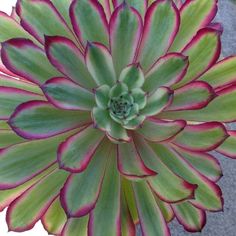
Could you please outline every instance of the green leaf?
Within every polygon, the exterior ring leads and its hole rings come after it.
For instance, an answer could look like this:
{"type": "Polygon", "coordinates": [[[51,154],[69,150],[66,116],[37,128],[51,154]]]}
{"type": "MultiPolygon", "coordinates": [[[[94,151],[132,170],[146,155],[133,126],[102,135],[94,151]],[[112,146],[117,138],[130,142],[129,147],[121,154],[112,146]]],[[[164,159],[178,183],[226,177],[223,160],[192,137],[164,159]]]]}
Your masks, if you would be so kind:
{"type": "Polygon", "coordinates": [[[111,98],[120,96],[120,95],[128,93],[128,86],[126,84],[122,83],[116,83],[118,84],[114,85],[110,91],[109,95],[110,97],[111,98]]]}
{"type": "Polygon", "coordinates": [[[110,87],[107,85],[103,85],[99,87],[95,90],[95,98],[97,106],[103,109],[106,109],[108,107],[109,97],[110,87]]]}
{"type": "Polygon", "coordinates": [[[124,128],[128,129],[129,130],[135,130],[140,127],[142,126],[142,124],[146,118],[146,117],[142,115],[138,115],[137,117],[129,121],[125,124],[124,123],[124,128]]]}
{"type": "Polygon", "coordinates": [[[139,110],[144,108],[146,106],[147,102],[147,95],[144,91],[139,88],[135,88],[137,89],[133,89],[131,92],[132,97],[134,98],[134,101],[137,105],[138,103],[139,110]]]}
{"type": "Polygon", "coordinates": [[[111,120],[112,118],[110,116],[109,111],[98,107],[94,107],[92,111],[92,116],[94,123],[95,127],[96,127],[104,131],[109,131],[111,128],[112,121],[111,120]]]}
{"type": "Polygon", "coordinates": [[[13,131],[9,130],[4,130],[0,129],[0,149],[8,147],[8,146],[23,142],[24,141],[26,140],[22,138],[14,133],[13,131]]]}
{"type": "Polygon", "coordinates": [[[167,223],[171,222],[175,216],[171,206],[173,206],[169,204],[164,201],[163,201],[156,196],[158,195],[155,195],[155,199],[157,203],[157,204],[161,211],[164,218],[167,223]]]}

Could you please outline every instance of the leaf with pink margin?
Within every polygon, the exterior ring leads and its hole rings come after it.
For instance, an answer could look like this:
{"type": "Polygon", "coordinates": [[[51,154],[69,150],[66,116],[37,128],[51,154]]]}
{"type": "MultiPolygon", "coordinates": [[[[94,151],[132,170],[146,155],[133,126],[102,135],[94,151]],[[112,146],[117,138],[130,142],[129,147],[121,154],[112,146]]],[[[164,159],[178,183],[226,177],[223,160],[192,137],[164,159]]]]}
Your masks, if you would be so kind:
{"type": "Polygon", "coordinates": [[[189,232],[193,233],[197,232],[201,232],[204,227],[206,223],[206,214],[204,210],[199,209],[194,206],[189,202],[181,202],[183,203],[174,204],[173,203],[172,208],[176,217],[176,218],[181,225],[183,225],[184,229],[189,232]]]}
{"type": "Polygon", "coordinates": [[[157,172],[157,176],[155,176],[146,179],[152,189],[155,193],[161,200],[169,203],[173,203],[182,201],[186,199],[192,199],[194,195],[194,192],[197,186],[188,182],[181,178],[172,171],[153,151],[148,145],[148,143],[140,136],[135,135],[134,140],[136,147],[144,161],[147,166],[157,172]]]}
{"type": "Polygon", "coordinates": [[[100,194],[94,210],[90,214],[88,228],[88,236],[97,236],[106,235],[121,236],[121,217],[120,212],[121,202],[120,177],[119,173],[117,169],[116,160],[116,147],[114,144],[109,157],[109,162],[106,171],[100,194]]]}
{"type": "Polygon", "coordinates": [[[181,6],[180,11],[180,15],[181,21],[179,30],[177,35],[170,49],[173,52],[182,51],[185,46],[190,42],[195,35],[198,30],[207,26],[212,21],[215,16],[217,12],[217,1],[219,0],[196,0],[194,1],[190,0],[186,0],[184,4],[181,6]],[[198,9],[197,11],[195,10],[198,9]]]}
{"type": "Polygon", "coordinates": [[[189,65],[188,70],[186,74],[182,80],[176,84],[173,88],[178,88],[190,82],[196,80],[200,76],[205,73],[208,69],[214,65],[219,58],[221,50],[221,42],[220,40],[221,32],[211,28],[204,28],[200,30],[192,40],[183,50],[182,53],[188,57],[189,61],[189,65]]]}
{"type": "Polygon", "coordinates": [[[175,218],[174,213],[171,207],[171,204],[167,203],[164,200],[163,202],[160,198],[159,199],[157,195],[155,195],[155,199],[157,203],[157,204],[161,211],[164,218],[167,223],[171,222],[174,218],[174,216],[175,218]]]}
{"type": "Polygon", "coordinates": [[[146,91],[150,92],[156,89],[161,86],[165,86],[169,87],[180,81],[185,75],[187,71],[189,63],[187,57],[179,53],[170,53],[158,59],[151,69],[147,72],[145,82],[143,88],[146,91]]]}
{"type": "Polygon", "coordinates": [[[139,216],[142,234],[144,236],[148,236],[152,235],[159,236],[170,236],[170,232],[168,227],[162,214],[156,202],[153,194],[146,182],[142,181],[143,182],[134,182],[133,185],[139,216]]]}
{"type": "Polygon", "coordinates": [[[114,9],[113,10],[112,0],[98,0],[99,2],[102,6],[104,10],[106,17],[107,21],[109,22],[111,16],[111,12],[112,13],[114,9]]]}
{"type": "Polygon", "coordinates": [[[45,95],[50,102],[57,107],[62,109],[69,110],[73,110],[90,111],[95,106],[94,95],[93,93],[87,90],[70,80],[62,77],[57,77],[49,80],[42,86],[42,90],[43,90],[45,95]]]}
{"type": "Polygon", "coordinates": [[[11,116],[8,122],[11,127],[18,135],[27,139],[41,139],[51,137],[83,126],[91,122],[90,118],[90,114],[88,112],[74,111],[66,111],[62,112],[61,110],[56,108],[47,102],[41,101],[31,101],[29,102],[23,103],[17,107],[15,111],[11,116]]]}
{"type": "Polygon", "coordinates": [[[8,87],[2,86],[0,86],[0,100],[5,102],[1,102],[0,105],[0,120],[6,120],[10,117],[12,113],[16,108],[19,104],[33,100],[44,100],[46,99],[42,96],[36,93],[26,91],[21,89],[8,87]]]}
{"type": "Polygon", "coordinates": [[[7,211],[7,215],[6,217],[9,229],[10,230],[16,232],[21,232],[32,229],[37,221],[42,217],[53,202],[57,197],[61,188],[69,174],[67,172],[57,169],[34,185],[25,192],[19,197],[11,203],[7,211]]]}
{"type": "Polygon", "coordinates": [[[74,217],[81,217],[86,215],[95,208],[96,203],[100,193],[102,186],[103,179],[105,174],[106,167],[111,146],[110,142],[107,139],[100,144],[86,170],[78,174],[74,174],[70,175],[61,191],[60,197],[62,205],[66,213],[69,218],[74,217]]]}
{"type": "Polygon", "coordinates": [[[142,67],[146,73],[151,67],[156,61],[160,56],[165,55],[173,41],[179,28],[179,23],[180,19],[179,12],[173,1],[165,0],[158,0],[153,3],[148,9],[145,16],[144,25],[144,30],[141,43],[139,50],[139,55],[138,57],[142,67]]]}
{"type": "Polygon", "coordinates": [[[63,74],[71,79],[76,83],[77,83],[83,87],[88,88],[94,88],[95,84],[91,76],[88,71],[85,63],[84,56],[78,47],[69,39],[64,37],[58,36],[45,36],[45,50],[48,58],[52,65],[63,74]]]}
{"type": "Polygon", "coordinates": [[[214,212],[221,211],[223,208],[223,199],[221,190],[218,185],[208,179],[201,174],[187,161],[177,153],[174,149],[170,148],[170,146],[161,144],[153,143],[148,143],[153,150],[158,156],[168,167],[171,171],[192,184],[196,184],[197,188],[195,189],[194,198],[193,200],[189,200],[192,204],[198,208],[214,212]]]}
{"type": "Polygon", "coordinates": [[[186,121],[182,120],[168,121],[163,120],[159,120],[155,118],[148,118],[150,119],[146,119],[139,129],[136,131],[146,139],[150,141],[157,142],[165,141],[172,138],[173,137],[183,130],[186,125],[186,121]]]}
{"type": "Polygon", "coordinates": [[[37,39],[40,43],[44,44],[44,35],[52,35],[50,36],[59,35],[64,36],[70,38],[76,42],[73,32],[69,28],[65,21],[58,11],[52,3],[52,2],[45,0],[18,0],[16,6],[16,13],[20,16],[21,22],[22,27],[37,39]],[[48,17],[41,17],[46,16],[48,17]]]}
{"type": "Polygon", "coordinates": [[[58,196],[47,210],[41,219],[43,225],[48,234],[56,235],[60,235],[67,221],[67,217],[62,207],[58,196]]]}
{"type": "Polygon", "coordinates": [[[117,81],[113,63],[112,57],[108,49],[103,44],[97,43],[92,43],[88,42],[85,52],[85,59],[87,67],[95,82],[98,86],[106,85],[111,86],[113,86],[116,82],[117,81]]]}
{"type": "Polygon", "coordinates": [[[82,45],[85,47],[88,41],[93,42],[98,42],[103,44],[108,47],[109,41],[108,24],[104,10],[101,4],[96,0],[73,0],[73,1],[70,7],[70,16],[71,20],[74,30],[82,45]]]}
{"type": "Polygon", "coordinates": [[[228,57],[218,62],[214,65],[205,73],[199,78],[197,79],[200,81],[204,81],[211,85],[214,89],[221,89],[232,84],[236,82],[236,70],[235,72],[236,64],[236,56],[230,56],[232,57],[228,57]]]}
{"type": "Polygon", "coordinates": [[[222,171],[220,164],[220,163],[215,157],[208,153],[202,152],[195,152],[183,149],[176,146],[174,146],[175,150],[177,150],[185,160],[189,162],[195,169],[211,181],[216,182],[223,176],[222,171]]]}
{"type": "Polygon", "coordinates": [[[127,178],[132,180],[135,179],[141,179],[150,176],[155,176],[157,173],[151,169],[146,166],[145,165],[143,160],[135,146],[134,143],[130,143],[126,144],[118,144],[117,147],[118,171],[119,170],[121,174],[125,176],[127,178]]]}
{"type": "Polygon", "coordinates": [[[87,229],[89,217],[87,216],[83,216],[85,217],[76,218],[72,218],[68,219],[68,220],[62,232],[61,236],[78,236],[78,232],[79,232],[81,236],[85,236],[89,235],[87,233],[88,229],[87,229]]]}
{"type": "Polygon", "coordinates": [[[236,131],[232,130],[230,130],[228,131],[229,137],[217,148],[216,149],[217,152],[222,154],[230,158],[235,159],[236,159],[236,149],[235,151],[236,143],[236,131]]]}
{"type": "Polygon", "coordinates": [[[110,28],[110,42],[111,52],[117,76],[119,76],[122,70],[128,65],[134,62],[138,47],[141,37],[143,26],[142,19],[139,13],[135,9],[131,7],[124,1],[120,6],[116,8],[111,17],[109,26],[110,28]]]}
{"type": "Polygon", "coordinates": [[[78,133],[72,136],[67,139],[62,143],[61,144],[58,149],[58,153],[57,157],[60,168],[61,168],[74,173],[79,173],[84,171],[87,167],[91,160],[95,154],[99,145],[104,137],[104,133],[97,129],[91,126],[88,126],[78,133]]]}
{"type": "Polygon", "coordinates": [[[175,137],[172,141],[174,144],[185,149],[192,151],[202,151],[204,152],[213,150],[223,143],[228,136],[225,126],[222,123],[218,122],[208,122],[206,123],[199,124],[193,125],[187,125],[183,131],[176,136],[175,137]]]}
{"type": "Polygon", "coordinates": [[[9,146],[20,143],[26,141],[26,140],[16,134],[11,130],[7,129],[0,129],[0,151],[3,148],[9,147],[9,146]]]}
{"type": "Polygon", "coordinates": [[[207,106],[216,96],[214,89],[208,84],[205,82],[198,81],[194,81],[180,88],[175,90],[174,93],[173,100],[171,104],[166,110],[167,111],[172,111],[191,110],[200,109],[207,106]]]}
{"type": "Polygon", "coordinates": [[[61,75],[49,62],[43,50],[36,45],[30,40],[18,38],[14,38],[2,43],[1,57],[3,62],[7,69],[20,76],[30,81],[39,85],[43,83],[50,78],[61,75]]]}

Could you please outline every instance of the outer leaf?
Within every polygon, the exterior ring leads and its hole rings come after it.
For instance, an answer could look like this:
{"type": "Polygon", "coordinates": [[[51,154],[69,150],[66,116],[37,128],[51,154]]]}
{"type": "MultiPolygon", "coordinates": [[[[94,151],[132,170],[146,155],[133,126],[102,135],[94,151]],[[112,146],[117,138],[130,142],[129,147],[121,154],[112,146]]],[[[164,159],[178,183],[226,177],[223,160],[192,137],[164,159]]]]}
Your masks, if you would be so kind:
{"type": "Polygon", "coordinates": [[[156,172],[146,167],[142,159],[135,146],[133,145],[135,144],[118,144],[117,148],[118,168],[121,173],[122,174],[128,178],[134,179],[139,178],[144,178],[144,177],[156,175],[156,172]]]}
{"type": "Polygon", "coordinates": [[[70,8],[70,16],[73,27],[75,32],[83,46],[85,46],[87,42],[88,41],[92,42],[94,41],[99,42],[107,46],[108,46],[109,41],[108,34],[108,23],[103,9],[99,2],[95,0],[73,0],[73,1],[70,8]]]}
{"type": "Polygon", "coordinates": [[[14,144],[20,143],[25,141],[26,140],[22,138],[17,135],[12,131],[7,129],[0,129],[0,149],[5,148],[14,144]]]}
{"type": "Polygon", "coordinates": [[[144,26],[144,30],[141,44],[140,49],[139,56],[142,68],[146,71],[153,65],[158,58],[166,53],[174,39],[179,27],[179,12],[175,5],[173,1],[165,0],[158,0],[153,3],[146,12],[144,26]]]}
{"type": "Polygon", "coordinates": [[[120,198],[120,177],[116,165],[115,147],[114,145],[112,151],[109,157],[110,161],[106,171],[101,191],[96,207],[90,214],[88,229],[88,236],[98,236],[103,235],[116,236],[120,236],[121,234],[120,198]]]}
{"type": "Polygon", "coordinates": [[[61,77],[57,77],[49,80],[41,87],[49,101],[54,105],[59,108],[69,110],[91,110],[95,105],[94,99],[94,95],[92,93],[76,84],[72,81],[68,79],[61,77]]]}
{"type": "Polygon", "coordinates": [[[112,0],[99,0],[100,3],[103,7],[104,11],[106,15],[106,17],[108,21],[109,22],[111,15],[111,13],[113,10],[112,0]]]}
{"type": "Polygon", "coordinates": [[[72,218],[68,219],[68,220],[64,228],[61,236],[78,236],[78,232],[79,232],[81,236],[87,236],[87,231],[88,221],[89,217],[87,216],[83,216],[85,217],[77,218],[72,218]]]}
{"type": "Polygon", "coordinates": [[[0,100],[2,101],[0,104],[0,119],[4,120],[9,118],[9,117],[14,110],[19,104],[32,100],[42,100],[45,98],[44,97],[35,93],[30,92],[20,89],[8,87],[0,86],[0,100]]]}
{"type": "Polygon", "coordinates": [[[51,2],[46,0],[17,0],[16,10],[21,19],[21,24],[25,30],[35,37],[38,41],[44,44],[44,35],[51,35],[49,36],[59,35],[71,38],[75,40],[74,36],[72,32],[67,26],[65,21],[51,2]],[[48,17],[41,17],[46,16],[48,17]]]}
{"type": "Polygon", "coordinates": [[[83,54],[80,50],[72,41],[67,38],[58,36],[54,36],[50,37],[46,36],[45,39],[45,48],[47,56],[51,63],[55,67],[62,73],[67,77],[71,78],[73,81],[86,88],[94,88],[95,84],[93,80],[86,67],[83,54]]]}
{"type": "Polygon", "coordinates": [[[221,123],[217,122],[207,122],[209,123],[205,123],[196,125],[187,125],[183,131],[175,137],[173,141],[172,142],[176,144],[178,146],[188,150],[195,151],[209,151],[213,150],[221,144],[228,136],[227,132],[225,128],[221,123]]]}
{"type": "Polygon", "coordinates": [[[171,48],[170,47],[170,51],[181,51],[189,41],[193,38],[197,31],[204,27],[205,27],[212,21],[216,14],[217,10],[217,0],[197,0],[193,1],[189,0],[186,0],[180,10],[180,16],[181,20],[180,27],[179,31],[171,48]]]}
{"type": "Polygon", "coordinates": [[[58,197],[47,210],[45,214],[43,215],[42,220],[43,225],[47,232],[50,234],[56,235],[60,235],[62,231],[67,220],[66,214],[65,214],[58,197]]]}
{"type": "Polygon", "coordinates": [[[173,100],[171,104],[166,110],[170,111],[191,110],[200,109],[208,105],[209,102],[213,100],[216,96],[215,92],[211,86],[204,82],[199,81],[195,81],[188,84],[183,87],[176,90],[174,92],[173,100]]]}
{"type": "Polygon", "coordinates": [[[142,135],[148,140],[156,142],[167,140],[173,137],[181,131],[183,130],[186,125],[186,123],[184,120],[168,121],[161,120],[150,118],[151,119],[147,119],[142,125],[141,128],[137,130],[138,133],[142,135]]]}
{"type": "Polygon", "coordinates": [[[136,182],[138,183],[133,183],[133,185],[139,216],[141,226],[142,234],[144,236],[169,236],[170,234],[168,227],[159,208],[151,191],[148,185],[144,182],[136,182]]]}
{"type": "Polygon", "coordinates": [[[233,57],[233,56],[224,59],[217,63],[213,66],[204,74],[199,78],[199,80],[204,81],[211,85],[211,86],[216,89],[220,89],[235,82],[236,82],[236,70],[235,72],[236,64],[236,57],[233,57]]]}
{"type": "Polygon", "coordinates": [[[206,214],[204,210],[199,209],[195,207],[189,202],[183,202],[181,203],[172,205],[172,210],[173,208],[176,217],[180,224],[182,224],[187,231],[190,232],[201,232],[204,227],[206,223],[206,214]]]}
{"type": "Polygon", "coordinates": [[[169,87],[180,81],[184,76],[186,74],[189,63],[187,57],[182,55],[183,54],[175,53],[170,53],[160,58],[147,73],[143,89],[146,91],[150,92],[156,89],[161,86],[165,86],[169,87]]]}
{"type": "Polygon", "coordinates": [[[85,54],[85,59],[88,69],[94,80],[98,86],[105,85],[113,86],[114,85],[116,81],[116,77],[112,59],[111,55],[107,48],[104,45],[96,43],[88,43],[87,46],[85,54]]]}
{"type": "Polygon", "coordinates": [[[9,70],[22,77],[32,82],[40,85],[50,78],[60,75],[50,64],[47,59],[42,49],[35,45],[32,41],[24,39],[11,39],[2,44],[1,56],[4,64],[9,70]]]}
{"type": "Polygon", "coordinates": [[[118,76],[123,68],[134,61],[137,50],[139,44],[142,31],[143,30],[142,19],[139,13],[133,8],[129,7],[127,3],[125,2],[116,8],[111,18],[110,23],[110,37],[111,51],[114,63],[115,69],[118,76]]]}
{"type": "Polygon", "coordinates": [[[90,126],[84,129],[80,132],[70,137],[61,144],[58,150],[58,160],[60,167],[71,172],[81,172],[85,170],[95,153],[98,146],[104,137],[104,133],[90,126]]]}
{"type": "Polygon", "coordinates": [[[60,170],[56,170],[26,191],[9,206],[7,213],[7,221],[9,229],[16,232],[20,232],[32,229],[35,224],[44,214],[48,208],[57,196],[67,177],[68,173],[60,170]]]}
{"type": "Polygon", "coordinates": [[[77,174],[72,174],[68,179],[61,192],[61,199],[62,205],[66,212],[68,217],[80,217],[85,215],[89,213],[94,208],[100,193],[101,188],[104,176],[109,153],[111,146],[109,142],[105,140],[99,147],[90,163],[87,168],[83,173],[77,174]]]}
{"type": "Polygon", "coordinates": [[[170,204],[167,203],[161,200],[156,196],[155,195],[155,199],[157,203],[157,204],[161,211],[164,218],[167,223],[171,222],[174,218],[175,216],[170,204]]]}
{"type": "Polygon", "coordinates": [[[212,211],[217,211],[222,210],[223,202],[222,193],[218,185],[212,182],[202,175],[197,171],[185,160],[172,149],[171,149],[166,146],[160,144],[154,143],[156,144],[149,144],[161,160],[175,173],[188,181],[193,184],[197,184],[198,186],[195,191],[194,200],[190,200],[194,205],[201,209],[212,211]]]}
{"type": "Polygon", "coordinates": [[[15,111],[9,119],[9,123],[12,129],[19,135],[27,139],[38,139],[50,137],[82,126],[86,124],[90,123],[90,119],[89,114],[85,112],[75,111],[62,111],[53,107],[50,103],[41,101],[29,101],[31,102],[24,103],[18,106],[15,111]]]}

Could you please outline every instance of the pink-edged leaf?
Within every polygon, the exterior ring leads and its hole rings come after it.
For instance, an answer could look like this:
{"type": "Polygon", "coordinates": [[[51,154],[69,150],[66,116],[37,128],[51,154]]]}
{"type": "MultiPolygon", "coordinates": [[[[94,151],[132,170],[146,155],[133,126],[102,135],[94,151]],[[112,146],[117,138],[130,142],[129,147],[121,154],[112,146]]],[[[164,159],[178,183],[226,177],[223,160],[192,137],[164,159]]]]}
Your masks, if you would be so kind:
{"type": "Polygon", "coordinates": [[[7,69],[11,70],[15,74],[20,76],[30,81],[39,85],[43,83],[50,78],[60,75],[60,73],[52,67],[42,49],[40,48],[31,41],[26,39],[16,38],[15,39],[11,39],[3,43],[2,44],[1,57],[3,62],[7,69]]]}
{"type": "Polygon", "coordinates": [[[40,139],[50,137],[82,126],[91,122],[90,114],[86,112],[76,111],[66,111],[62,112],[61,110],[56,108],[47,102],[41,101],[29,101],[18,106],[15,111],[11,116],[8,122],[13,130],[19,135],[27,139],[40,139]]]}
{"type": "Polygon", "coordinates": [[[79,217],[84,216],[94,209],[95,206],[100,193],[105,171],[111,146],[108,140],[106,140],[99,146],[90,163],[85,171],[81,173],[77,174],[73,174],[69,177],[62,190],[60,195],[62,205],[66,212],[68,217],[79,217]]]}
{"type": "Polygon", "coordinates": [[[138,211],[141,228],[142,234],[144,236],[148,236],[152,235],[159,236],[170,236],[170,232],[168,227],[162,214],[156,202],[153,194],[151,190],[147,184],[144,181],[140,182],[133,183],[133,187],[135,195],[136,203],[138,211]]]}
{"type": "Polygon", "coordinates": [[[208,123],[204,123],[195,125],[187,125],[184,130],[175,137],[172,141],[172,142],[178,146],[191,151],[209,151],[213,150],[225,141],[224,140],[230,135],[228,135],[225,127],[222,123],[218,122],[206,122],[208,123]]]}
{"type": "Polygon", "coordinates": [[[70,137],[62,143],[59,147],[58,152],[58,156],[57,156],[60,167],[61,168],[71,172],[75,172],[75,173],[84,171],[87,167],[89,163],[94,155],[99,145],[104,137],[104,133],[99,130],[96,129],[91,126],[89,126],[84,129],[78,133],[70,137]]]}
{"type": "Polygon", "coordinates": [[[186,199],[192,199],[194,195],[194,192],[197,186],[186,181],[174,173],[159,157],[149,146],[147,142],[140,136],[135,135],[134,139],[135,145],[141,156],[144,162],[147,167],[151,168],[159,174],[147,179],[148,182],[152,189],[155,193],[161,200],[169,203],[173,203],[185,200],[186,199]]]}
{"type": "Polygon", "coordinates": [[[113,10],[112,0],[98,0],[102,6],[104,10],[105,15],[106,13],[106,18],[108,22],[109,22],[111,15],[111,14],[113,10]]]}
{"type": "Polygon", "coordinates": [[[49,1],[45,0],[19,0],[16,5],[16,9],[17,13],[20,17],[22,27],[37,39],[40,43],[44,44],[44,35],[49,35],[53,36],[55,35],[59,35],[71,38],[76,41],[72,32],[67,25],[65,21],[53,4],[49,1]],[[46,16],[48,17],[41,17],[46,16]]]}
{"type": "Polygon", "coordinates": [[[62,233],[61,236],[78,236],[78,232],[82,235],[84,236],[87,235],[88,227],[88,223],[89,217],[87,216],[83,216],[85,217],[76,218],[72,218],[68,219],[67,223],[66,223],[62,233]]]}
{"type": "Polygon", "coordinates": [[[109,155],[109,163],[108,163],[102,187],[95,209],[90,213],[88,229],[88,236],[97,236],[106,235],[121,236],[121,215],[120,211],[121,205],[121,194],[120,190],[121,186],[121,182],[119,173],[117,169],[116,160],[116,149],[115,145],[114,145],[109,155]]]}
{"type": "Polygon", "coordinates": [[[87,45],[87,41],[92,41],[99,42],[107,46],[108,46],[109,42],[108,29],[108,24],[104,10],[101,4],[96,0],[73,0],[73,1],[70,8],[70,16],[73,27],[75,32],[83,46],[87,45]]]}
{"type": "Polygon", "coordinates": [[[214,182],[216,182],[223,176],[222,171],[220,164],[220,163],[215,157],[208,153],[202,152],[195,152],[183,149],[176,146],[173,147],[180,153],[182,157],[190,163],[193,167],[194,168],[203,175],[210,180],[214,182]]]}
{"type": "Polygon", "coordinates": [[[156,175],[157,173],[151,169],[145,166],[144,162],[141,157],[136,148],[134,144],[129,143],[127,144],[118,144],[117,148],[118,168],[121,174],[131,179],[137,179],[156,175]]]}
{"type": "Polygon", "coordinates": [[[221,49],[220,32],[211,28],[204,28],[200,30],[199,30],[195,37],[192,40],[183,50],[182,53],[187,56],[188,56],[189,61],[189,65],[188,70],[186,74],[182,80],[173,87],[178,88],[196,79],[207,71],[210,67],[214,65],[218,59],[220,55],[221,49]]]}
{"type": "Polygon", "coordinates": [[[180,224],[183,225],[184,229],[188,231],[193,233],[196,232],[201,232],[204,227],[206,223],[206,214],[204,210],[199,209],[195,207],[189,202],[183,202],[181,203],[172,205],[172,208],[177,219],[180,224]]]}
{"type": "Polygon", "coordinates": [[[85,52],[85,59],[87,67],[94,80],[98,86],[101,86],[105,84],[110,86],[114,85],[117,79],[116,78],[112,57],[109,51],[103,44],[97,43],[88,43],[85,52]]]}
{"type": "Polygon", "coordinates": [[[144,71],[147,71],[155,62],[158,58],[166,53],[172,43],[179,28],[179,23],[180,19],[178,10],[173,2],[168,0],[158,0],[153,3],[148,9],[145,16],[144,26],[144,30],[138,56],[139,60],[144,71]]]}
{"type": "Polygon", "coordinates": [[[68,79],[61,77],[57,77],[49,80],[42,86],[42,90],[43,90],[45,95],[50,102],[57,107],[62,109],[71,110],[92,110],[92,109],[95,105],[94,96],[91,92],[76,84],[72,81],[68,79]]]}
{"type": "Polygon", "coordinates": [[[6,217],[9,229],[9,230],[17,232],[21,232],[32,229],[37,221],[43,216],[52,203],[57,197],[62,186],[68,175],[69,174],[63,171],[57,169],[41,180],[26,191],[19,197],[11,203],[7,211],[7,215],[6,217]]]}
{"type": "Polygon", "coordinates": [[[78,47],[74,43],[74,42],[67,38],[59,36],[45,36],[45,48],[47,56],[52,65],[63,74],[73,80],[73,81],[86,88],[94,88],[95,84],[90,74],[89,73],[85,64],[84,56],[78,47]]]}
{"type": "Polygon", "coordinates": [[[174,218],[175,216],[173,211],[171,207],[171,204],[167,203],[166,202],[161,200],[157,195],[155,195],[155,199],[157,203],[157,204],[159,207],[165,220],[167,223],[171,222],[174,218]]]}
{"type": "Polygon", "coordinates": [[[174,91],[174,93],[173,100],[171,104],[166,110],[168,111],[172,111],[191,110],[200,109],[208,105],[208,103],[212,101],[216,96],[214,89],[208,84],[205,82],[198,81],[194,81],[174,91]]]}
{"type": "Polygon", "coordinates": [[[48,234],[59,235],[61,234],[64,227],[67,221],[67,218],[65,213],[62,207],[60,201],[58,196],[47,210],[43,216],[41,220],[44,227],[48,234]]]}
{"type": "Polygon", "coordinates": [[[11,114],[19,104],[32,100],[44,100],[46,99],[42,96],[36,93],[31,92],[16,88],[1,86],[0,87],[0,100],[3,102],[0,102],[0,120],[7,120],[11,115],[11,114]]]}
{"type": "Polygon", "coordinates": [[[236,148],[236,131],[230,130],[229,132],[228,130],[229,137],[215,150],[218,152],[230,158],[235,159],[236,159],[236,151],[235,146],[236,148]]]}
{"type": "Polygon", "coordinates": [[[186,125],[186,123],[184,120],[168,121],[163,120],[159,120],[155,118],[150,118],[146,120],[145,121],[137,131],[140,134],[146,139],[151,141],[158,142],[164,141],[169,139],[173,137],[183,130],[186,125]]]}
{"type": "Polygon", "coordinates": [[[149,143],[149,144],[158,157],[167,165],[170,170],[182,178],[191,183],[197,185],[194,194],[194,199],[188,200],[197,207],[201,209],[215,212],[216,211],[221,211],[223,208],[223,199],[221,190],[218,185],[208,179],[201,174],[186,160],[181,156],[172,148],[168,145],[149,143]]]}
{"type": "Polygon", "coordinates": [[[169,87],[180,81],[185,75],[189,64],[188,59],[187,57],[179,53],[169,53],[159,59],[147,73],[146,75],[146,79],[144,85],[144,90],[149,92],[154,90],[161,86],[165,86],[169,87]]]}
{"type": "Polygon", "coordinates": [[[217,4],[218,0],[186,0],[180,9],[180,27],[177,35],[170,49],[170,51],[174,52],[181,51],[191,40],[195,35],[197,31],[204,27],[208,26],[215,16],[217,12],[217,4]],[[195,10],[198,9],[197,11],[195,10]]]}
{"type": "Polygon", "coordinates": [[[125,68],[129,64],[133,62],[135,58],[137,50],[140,40],[143,28],[142,18],[141,17],[137,10],[131,7],[124,1],[119,7],[117,7],[111,17],[110,24],[109,23],[110,29],[110,41],[111,53],[113,58],[114,64],[115,69],[118,77],[123,68],[125,68]]]}
{"type": "Polygon", "coordinates": [[[223,25],[221,23],[217,22],[211,22],[207,27],[211,28],[218,31],[218,33],[219,31],[221,35],[222,34],[224,30],[223,27],[223,25]]]}

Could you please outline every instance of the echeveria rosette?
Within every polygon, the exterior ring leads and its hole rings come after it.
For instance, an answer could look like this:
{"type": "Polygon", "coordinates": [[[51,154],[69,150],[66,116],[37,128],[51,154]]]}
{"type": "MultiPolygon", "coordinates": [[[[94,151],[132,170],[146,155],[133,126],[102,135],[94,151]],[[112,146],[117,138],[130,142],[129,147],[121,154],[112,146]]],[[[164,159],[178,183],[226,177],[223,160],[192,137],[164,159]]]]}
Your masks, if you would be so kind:
{"type": "Polygon", "coordinates": [[[229,57],[219,61],[222,26],[218,23],[211,23],[217,11],[217,0],[159,0],[155,1],[137,0],[100,0],[19,0],[11,16],[0,13],[0,36],[1,48],[0,77],[0,191],[0,210],[7,208],[7,222],[10,230],[20,232],[31,229],[39,219],[49,234],[67,236],[81,235],[98,236],[135,236],[135,225],[140,223],[143,236],[160,236],[171,235],[167,225],[175,216],[188,232],[201,231],[205,224],[207,211],[215,212],[223,209],[223,197],[217,182],[222,176],[220,165],[210,151],[214,150],[231,158],[236,159],[236,133],[225,124],[236,120],[236,57],[229,57]]]}

